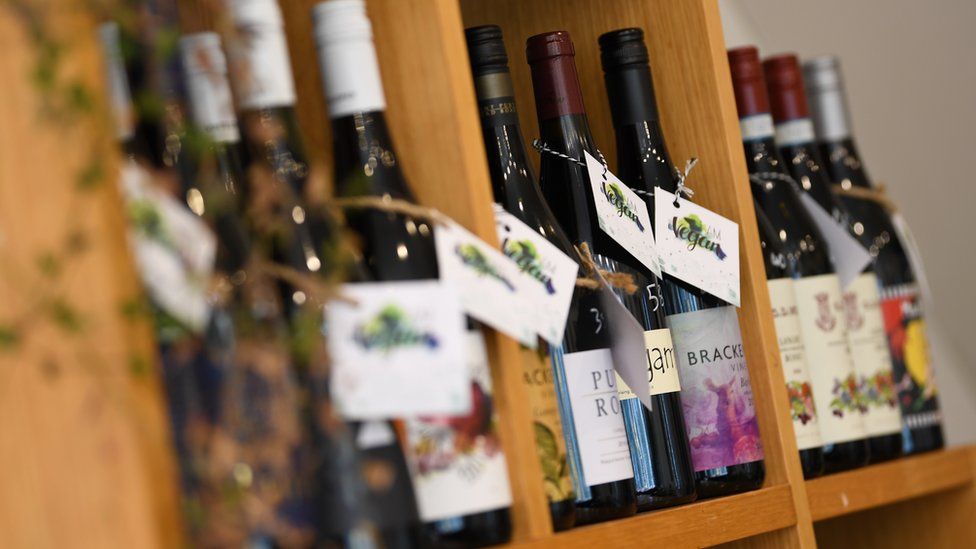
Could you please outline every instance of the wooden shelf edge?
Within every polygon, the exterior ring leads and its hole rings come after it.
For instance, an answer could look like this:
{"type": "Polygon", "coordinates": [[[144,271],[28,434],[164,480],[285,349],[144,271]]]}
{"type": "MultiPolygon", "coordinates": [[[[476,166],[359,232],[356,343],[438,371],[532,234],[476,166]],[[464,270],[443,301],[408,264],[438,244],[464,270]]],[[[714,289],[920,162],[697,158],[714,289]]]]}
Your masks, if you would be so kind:
{"type": "Polygon", "coordinates": [[[811,513],[814,521],[824,520],[911,499],[938,493],[973,483],[976,478],[971,460],[976,447],[968,446],[947,449],[936,452],[905,458],[860,469],[807,481],[806,487],[811,513]]]}
{"type": "Polygon", "coordinates": [[[538,547],[587,548],[606,546],[650,546],[654,544],[668,544],[663,546],[686,547],[705,547],[742,539],[794,526],[797,520],[789,485],[779,485],[743,494],[697,502],[689,505],[645,513],[632,517],[574,529],[526,542],[513,544],[508,547],[521,549],[538,547]]]}

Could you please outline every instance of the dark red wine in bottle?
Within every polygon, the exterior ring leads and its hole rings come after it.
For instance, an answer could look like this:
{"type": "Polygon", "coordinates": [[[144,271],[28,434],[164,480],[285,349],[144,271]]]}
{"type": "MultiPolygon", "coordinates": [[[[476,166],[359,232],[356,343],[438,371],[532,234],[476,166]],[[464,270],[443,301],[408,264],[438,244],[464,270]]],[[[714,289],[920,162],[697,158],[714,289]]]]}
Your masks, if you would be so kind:
{"type": "MultiPolygon", "coordinates": [[[[899,457],[902,452],[902,419],[893,379],[892,363],[880,307],[879,283],[873,262],[843,290],[843,311],[848,339],[865,409],[864,422],[869,439],[871,462],[881,462],[899,457]]],[[[831,183],[817,146],[804,89],[802,73],[796,55],[788,54],[767,59],[763,64],[775,126],[777,144],[789,170],[802,191],[807,193],[839,223],[845,226],[853,237],[858,237],[845,208],[833,197],[830,188],[831,183]]]]}
{"type": "MultiPolygon", "coordinates": [[[[507,56],[500,27],[493,25],[465,29],[467,47],[476,89],[479,110],[495,201],[571,258],[577,258],[576,252],[559,226],[544,200],[527,157],[525,144],[519,123],[507,56]]],[[[566,530],[575,524],[575,496],[572,470],[579,459],[579,450],[574,430],[565,373],[557,370],[562,365],[551,358],[560,352],[545,353],[544,362],[535,359],[537,353],[523,348],[526,387],[530,397],[538,452],[542,467],[554,531],[566,530]]],[[[502,242],[503,251],[526,269],[539,274],[536,278],[542,282],[551,274],[551,264],[534,245],[535,257],[523,257],[528,246],[521,247],[502,242]]],[[[579,318],[579,299],[571,305],[572,317],[579,318]]]]}
{"type": "MultiPolygon", "coordinates": [[[[423,545],[438,547],[474,547],[504,543],[511,537],[511,498],[506,461],[497,436],[486,351],[480,330],[471,322],[466,342],[472,374],[473,410],[466,416],[411,419],[405,421],[407,459],[412,465],[412,478],[423,528],[423,545]]],[[[385,119],[385,100],[371,28],[363,0],[330,0],[314,8],[315,30],[326,98],[332,120],[336,191],[342,197],[367,196],[388,197],[414,202],[414,198],[400,170],[385,119]]],[[[433,229],[427,221],[399,214],[368,210],[349,213],[348,224],[362,238],[365,267],[374,279],[384,281],[430,279],[438,276],[433,229]]]]}
{"type": "MultiPolygon", "coordinates": [[[[683,405],[687,432],[683,437],[690,440],[690,455],[699,498],[715,497],[759,488],[764,480],[765,470],[748,370],[741,354],[715,359],[714,348],[743,348],[734,307],[665,273],[657,283],[655,302],[667,316],[674,340],[676,364],[681,386],[675,385],[670,396],[679,398],[683,405]],[[707,364],[689,357],[699,357],[706,348],[712,360],[707,364]],[[727,372],[737,372],[730,379],[727,372]]],[[[606,33],[600,37],[601,58],[617,141],[618,176],[644,199],[653,220],[655,186],[671,192],[676,192],[675,171],[668,154],[660,124],[644,37],[642,29],[630,28],[606,33]]],[[[687,463],[689,447],[674,440],[670,445],[675,463],[687,463]]]]}
{"type": "MultiPolygon", "coordinates": [[[[637,261],[599,228],[594,195],[586,168],[576,161],[585,163],[584,152],[601,159],[589,129],[576,68],[574,46],[568,33],[560,31],[532,36],[527,43],[527,56],[531,67],[541,140],[548,149],[569,156],[571,161],[546,151],[541,158],[541,188],[557,219],[574,244],[588,244],[597,264],[608,271],[626,273],[633,276],[639,291],[632,296],[617,290],[617,297],[645,329],[645,345],[652,357],[673,357],[673,346],[658,296],[658,280],[652,272],[637,261]]],[[[620,410],[629,447],[639,510],[644,510],[692,501],[695,497],[693,476],[684,431],[684,418],[678,393],[679,381],[673,359],[656,371],[648,357],[648,374],[653,409],[648,409],[627,389],[620,392],[620,410]]],[[[595,360],[576,367],[611,369],[610,350],[600,350],[605,364],[598,367],[595,360]]],[[[591,388],[570,386],[571,391],[591,388]]]]}
{"type": "MultiPolygon", "coordinates": [[[[934,450],[944,446],[941,414],[928,351],[923,310],[920,301],[918,279],[897,229],[898,214],[892,215],[876,201],[840,194],[840,201],[848,211],[857,236],[874,257],[874,268],[881,286],[881,308],[894,367],[894,380],[903,417],[902,438],[904,452],[909,454],[934,450]]],[[[832,182],[844,188],[872,189],[872,183],[862,163],[851,132],[850,120],[839,62],[835,57],[820,57],[804,64],[806,85],[816,136],[832,182]]]]}
{"type": "Polygon", "coordinates": [[[811,377],[814,400],[820,426],[827,473],[863,466],[868,462],[869,452],[864,425],[860,388],[851,358],[844,320],[839,314],[842,309],[842,290],[823,238],[802,205],[787,168],[776,147],[769,101],[757,50],[753,46],[729,50],[728,55],[753,196],[770,221],[787,253],[795,254],[798,272],[794,284],[798,314],[811,377]]]}

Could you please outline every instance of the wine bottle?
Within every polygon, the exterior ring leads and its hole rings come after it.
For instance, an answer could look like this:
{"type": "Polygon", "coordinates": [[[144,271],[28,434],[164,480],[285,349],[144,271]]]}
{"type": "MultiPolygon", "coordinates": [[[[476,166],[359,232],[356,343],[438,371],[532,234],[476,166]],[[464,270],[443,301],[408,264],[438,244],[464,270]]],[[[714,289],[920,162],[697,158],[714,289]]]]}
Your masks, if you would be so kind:
{"type": "Polygon", "coordinates": [[[799,278],[795,279],[796,302],[813,386],[813,394],[819,416],[827,473],[865,465],[870,457],[862,415],[860,392],[852,362],[844,322],[836,316],[842,301],[840,282],[829,259],[829,251],[821,235],[802,206],[797,191],[790,184],[791,178],[774,142],[774,130],[766,87],[756,47],[730,49],[728,55],[750,177],[753,196],[769,219],[788,253],[795,254],[799,278]]]}
{"type": "MultiPolygon", "coordinates": [[[[681,382],[681,395],[699,498],[713,497],[755,489],[761,486],[765,475],[763,453],[747,367],[741,353],[716,359],[712,349],[742,349],[741,336],[734,307],[666,273],[660,283],[664,311],[673,334],[677,369],[681,382]],[[703,410],[702,403],[728,404],[726,410],[703,410]],[[697,359],[706,347],[712,358],[708,365],[697,359]],[[714,426],[715,412],[723,419],[714,426]],[[717,427],[720,436],[713,435],[717,427]]],[[[643,31],[637,27],[608,32],[600,37],[601,59],[617,142],[618,176],[643,198],[650,213],[654,215],[654,187],[676,193],[676,175],[661,129],[643,31]]]]}
{"type": "MultiPolygon", "coordinates": [[[[879,284],[872,261],[861,274],[844,289],[842,310],[846,325],[849,344],[866,412],[863,420],[869,439],[871,462],[879,462],[892,459],[901,455],[902,440],[901,431],[902,420],[893,380],[892,363],[880,307],[879,284]]],[[[786,54],[770,58],[763,63],[775,127],[777,144],[795,181],[799,183],[801,192],[806,192],[838,222],[847,228],[853,237],[857,237],[856,227],[852,226],[845,208],[835,199],[830,190],[830,180],[817,147],[799,63],[795,55],[786,54]]]]}
{"type": "MultiPolygon", "coordinates": [[[[695,498],[694,482],[685,432],[684,418],[678,393],[679,383],[672,357],[674,353],[670,331],[666,326],[659,298],[657,277],[599,228],[594,198],[586,168],[577,162],[584,162],[584,152],[601,159],[589,129],[576,68],[573,43],[567,31],[559,31],[532,36],[527,43],[527,55],[531,68],[541,140],[548,149],[566,155],[578,163],[545,151],[542,156],[540,182],[542,191],[560,224],[575,244],[588,244],[592,251],[595,263],[603,269],[632,276],[639,291],[632,296],[615,289],[620,301],[642,325],[645,331],[646,356],[652,408],[648,410],[618,377],[621,410],[629,444],[639,511],[688,502],[695,498]],[[660,369],[653,365],[659,359],[660,369]]],[[[610,353],[607,349],[604,354],[609,362],[610,353]]]]}
{"type": "MultiPolygon", "coordinates": [[[[568,256],[574,259],[578,256],[543,199],[528,159],[518,117],[506,52],[500,27],[493,25],[465,29],[468,52],[474,78],[494,197],[497,202],[568,256]]],[[[544,345],[539,347],[540,353],[522,348],[524,376],[532,407],[537,449],[542,467],[554,531],[570,529],[575,523],[575,509],[572,471],[577,468],[580,453],[571,421],[571,411],[563,412],[571,406],[564,372],[555,371],[561,365],[551,358],[559,355],[559,351],[548,352],[544,345]]],[[[549,263],[545,257],[533,257],[528,265],[519,257],[516,246],[508,246],[503,241],[503,251],[526,268],[538,268],[546,276],[549,263]]],[[[570,305],[574,319],[579,317],[579,298],[570,305]]]]}
{"type": "Polygon", "coordinates": [[[815,478],[823,474],[825,466],[817,409],[814,401],[812,385],[796,300],[794,278],[798,278],[797,259],[796,253],[789,253],[780,241],[776,231],[757,203],[754,203],[774,322],[789,400],[791,417],[804,477],[808,479],[815,478]]]}
{"type": "Polygon", "coordinates": [[[205,525],[199,544],[221,546],[255,544],[286,546],[309,544],[312,540],[305,480],[293,464],[301,460],[305,442],[299,411],[298,391],[288,344],[288,328],[271,279],[249,269],[254,241],[243,216],[248,195],[241,159],[240,140],[227,75],[227,67],[217,33],[198,33],[181,37],[180,44],[193,123],[202,134],[205,145],[187,153],[199,157],[198,166],[211,166],[189,182],[199,193],[202,215],[217,236],[218,290],[205,338],[203,360],[212,361],[220,375],[215,396],[215,427],[209,445],[205,445],[196,466],[208,468],[201,478],[205,525]],[[217,455],[215,448],[222,448],[226,455],[217,455]]]}
{"type": "MultiPolygon", "coordinates": [[[[406,422],[406,454],[412,466],[412,477],[427,545],[443,547],[469,547],[503,543],[511,537],[511,497],[505,458],[498,442],[486,352],[479,328],[473,326],[467,337],[468,361],[472,371],[473,410],[467,416],[411,419],[406,422]]],[[[376,196],[415,201],[399,168],[385,119],[385,102],[371,28],[363,0],[333,0],[316,5],[313,14],[324,88],[332,123],[337,195],[342,196],[376,196]]],[[[362,210],[348,216],[349,225],[362,240],[365,265],[373,278],[384,281],[437,278],[438,270],[432,228],[426,221],[395,213],[362,210]]]]}
{"type": "MultiPolygon", "coordinates": [[[[874,200],[841,195],[840,200],[850,213],[857,236],[875,259],[875,270],[881,286],[881,308],[894,367],[894,380],[903,417],[902,435],[903,451],[908,454],[934,450],[944,446],[941,415],[928,350],[923,311],[919,299],[918,278],[897,228],[899,219],[874,200]]],[[[864,167],[852,136],[850,120],[839,62],[836,58],[827,56],[814,59],[805,63],[806,89],[810,102],[816,136],[832,180],[843,189],[873,189],[872,183],[864,167]]]]}
{"type": "MultiPolygon", "coordinates": [[[[333,281],[345,275],[339,271],[346,269],[354,280],[362,275],[338,254],[336,221],[306,193],[309,168],[295,113],[295,94],[281,11],[276,0],[234,0],[227,5],[235,31],[229,49],[235,70],[231,71],[244,141],[249,153],[253,183],[270,186],[262,190],[269,211],[252,212],[280,222],[264,223],[271,258],[309,276],[333,281]]],[[[311,467],[315,476],[311,489],[319,543],[349,547],[365,542],[378,547],[410,547],[418,544],[417,511],[407,463],[395,434],[395,426],[390,421],[342,422],[335,415],[328,392],[327,368],[318,367],[319,355],[309,351],[300,360],[303,382],[310,390],[310,428],[317,457],[311,467]],[[384,482],[364,482],[355,471],[382,467],[390,477],[384,482]]],[[[321,331],[314,328],[323,315],[310,304],[304,291],[281,280],[278,287],[293,331],[305,329],[314,335],[321,331]]]]}

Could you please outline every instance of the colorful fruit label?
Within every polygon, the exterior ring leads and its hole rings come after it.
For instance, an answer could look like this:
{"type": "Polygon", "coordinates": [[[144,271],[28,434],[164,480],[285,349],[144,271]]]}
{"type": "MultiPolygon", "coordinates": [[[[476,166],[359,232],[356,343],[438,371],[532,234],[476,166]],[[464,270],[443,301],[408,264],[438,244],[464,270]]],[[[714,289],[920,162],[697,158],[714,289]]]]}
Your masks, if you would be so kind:
{"type": "Polygon", "coordinates": [[[780,351],[780,356],[788,393],[791,417],[799,451],[823,445],[813,394],[812,385],[801,328],[794,287],[794,280],[790,278],[781,278],[768,281],[773,318],[780,351]]]}
{"type": "Polygon", "coordinates": [[[480,331],[476,330],[466,333],[467,358],[472,378],[471,390],[472,408],[468,415],[415,418],[406,421],[407,443],[407,455],[412,468],[412,478],[420,515],[423,521],[434,521],[511,506],[511,494],[506,462],[496,430],[497,421],[493,403],[490,373],[484,341],[480,331]]]}
{"type": "Polygon", "coordinates": [[[865,430],[870,437],[900,433],[902,423],[901,412],[897,402],[892,369],[892,361],[880,306],[877,275],[871,273],[862,273],[843,292],[842,307],[852,359],[860,386],[860,392],[865,409],[864,420],[865,430]]]}
{"type": "Polygon", "coordinates": [[[941,420],[937,402],[937,392],[930,360],[929,349],[917,285],[902,285],[883,289],[881,307],[893,364],[894,378],[900,405],[906,426],[911,429],[927,427],[940,424],[941,420]]]}
{"type": "Polygon", "coordinates": [[[730,306],[671,315],[667,319],[673,340],[681,387],[681,397],[695,471],[702,471],[762,460],[764,456],[755,410],[749,375],[743,352],[742,340],[735,308],[730,306]]]}
{"type": "Polygon", "coordinates": [[[838,277],[834,273],[801,278],[794,281],[798,317],[805,348],[822,440],[826,444],[841,443],[866,437],[863,419],[864,406],[857,377],[854,370],[846,334],[845,320],[838,312],[837,306],[843,301],[838,277]]]}
{"type": "Polygon", "coordinates": [[[536,446],[543,474],[543,480],[547,496],[550,501],[562,501],[575,498],[570,470],[567,459],[567,451],[555,388],[552,367],[546,353],[522,348],[523,377],[529,396],[536,441],[536,446]]]}

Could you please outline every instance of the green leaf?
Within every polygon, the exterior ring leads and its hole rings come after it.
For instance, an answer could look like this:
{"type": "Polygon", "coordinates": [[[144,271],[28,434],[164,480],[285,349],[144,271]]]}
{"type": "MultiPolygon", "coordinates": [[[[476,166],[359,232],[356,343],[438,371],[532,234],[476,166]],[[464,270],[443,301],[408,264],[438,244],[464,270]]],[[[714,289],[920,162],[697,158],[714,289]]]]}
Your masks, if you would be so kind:
{"type": "Polygon", "coordinates": [[[93,153],[92,157],[88,165],[77,174],[76,183],[79,190],[86,191],[92,190],[99,186],[104,181],[105,175],[104,166],[100,155],[93,153]]]}
{"type": "Polygon", "coordinates": [[[55,278],[62,272],[62,265],[60,260],[51,252],[44,252],[37,257],[36,264],[42,275],[48,278],[55,278]]]}
{"type": "Polygon", "coordinates": [[[59,298],[51,302],[48,306],[48,312],[53,322],[60,328],[66,332],[75,334],[81,332],[85,326],[82,317],[76,309],[70,304],[64,300],[59,298]]]}
{"type": "Polygon", "coordinates": [[[22,335],[17,329],[11,326],[6,326],[0,325],[0,351],[5,351],[12,350],[18,347],[22,340],[22,335]]]}

